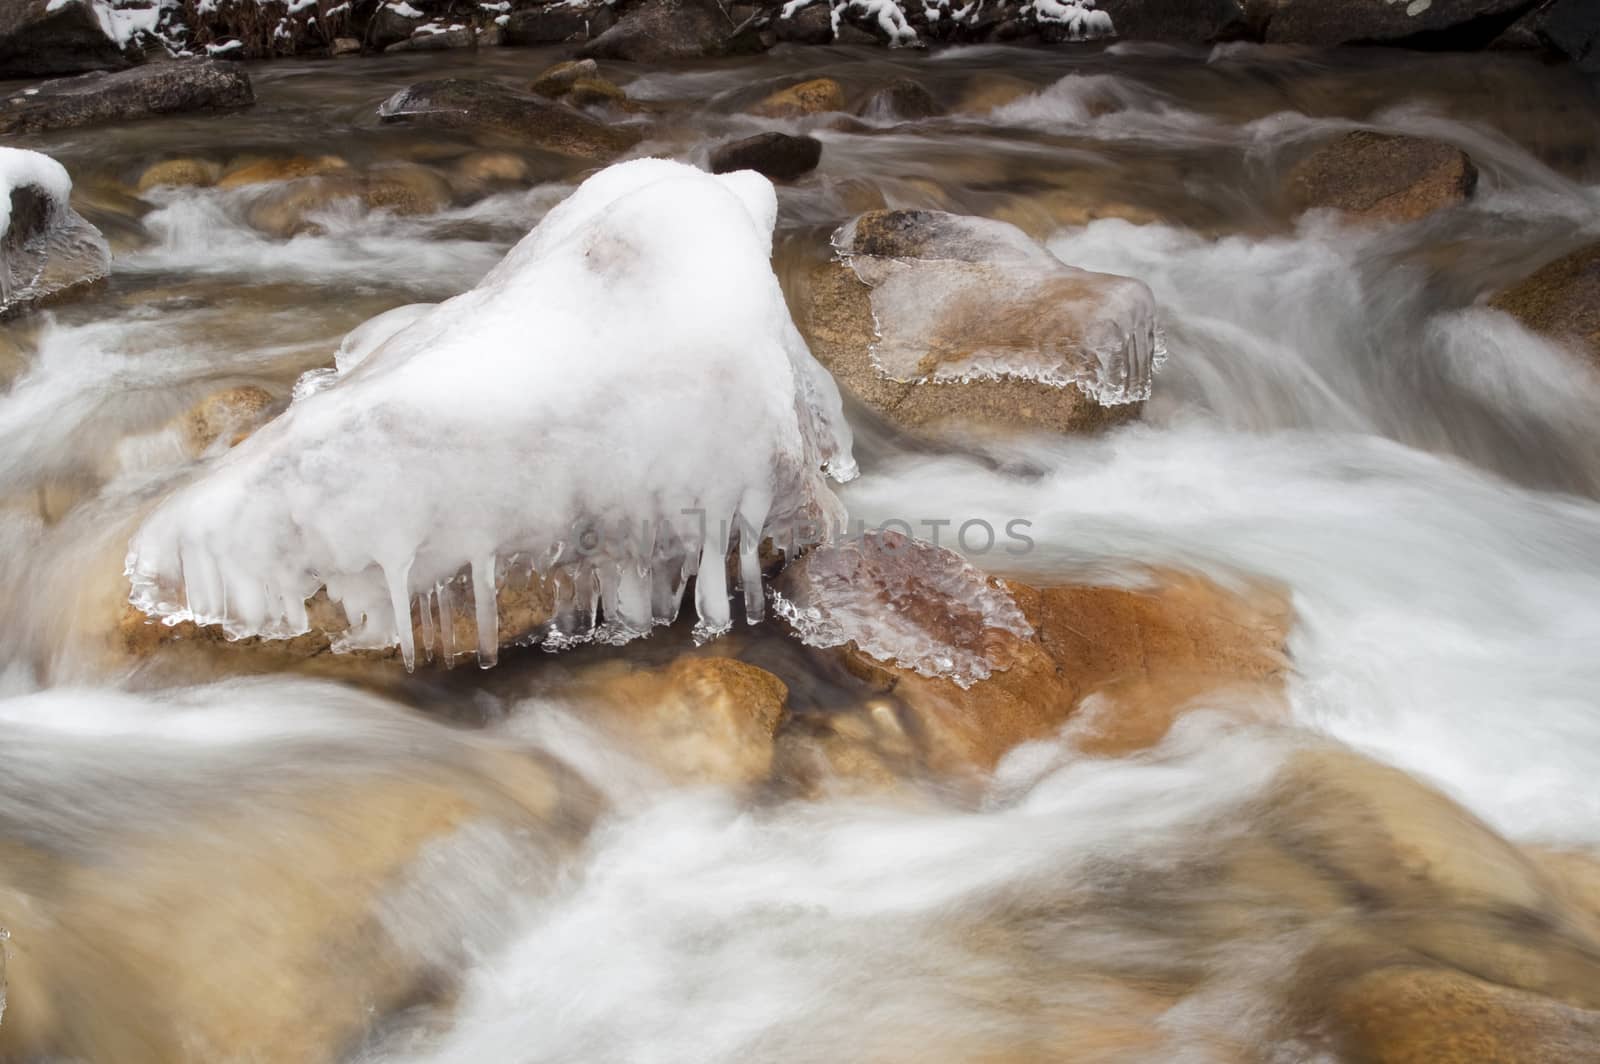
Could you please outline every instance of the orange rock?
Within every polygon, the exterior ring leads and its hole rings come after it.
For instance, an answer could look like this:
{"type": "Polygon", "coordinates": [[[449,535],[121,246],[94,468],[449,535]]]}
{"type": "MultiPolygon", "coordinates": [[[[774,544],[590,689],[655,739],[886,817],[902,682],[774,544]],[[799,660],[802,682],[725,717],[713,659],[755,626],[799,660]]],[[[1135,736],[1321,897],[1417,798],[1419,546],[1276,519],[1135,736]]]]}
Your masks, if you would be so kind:
{"type": "Polygon", "coordinates": [[[751,113],[766,117],[781,118],[798,117],[834,111],[842,111],[845,106],[845,95],[842,86],[835,79],[823,77],[805,81],[773,93],[751,108],[751,113]]]}

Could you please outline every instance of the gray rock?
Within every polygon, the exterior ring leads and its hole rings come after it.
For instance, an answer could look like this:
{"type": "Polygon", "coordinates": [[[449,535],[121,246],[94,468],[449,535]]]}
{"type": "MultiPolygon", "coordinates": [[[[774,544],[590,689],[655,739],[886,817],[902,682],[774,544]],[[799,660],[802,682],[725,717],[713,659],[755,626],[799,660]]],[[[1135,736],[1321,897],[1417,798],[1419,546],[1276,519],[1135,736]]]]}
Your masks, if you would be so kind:
{"type": "Polygon", "coordinates": [[[1529,7],[1529,0],[1415,0],[1406,3],[1395,0],[1278,0],[1266,25],[1265,37],[1268,42],[1331,45],[1366,43],[1402,44],[1463,50],[1482,47],[1501,34],[1529,7]]]}
{"type": "Polygon", "coordinates": [[[73,2],[49,11],[51,0],[3,0],[0,4],[0,76],[9,77],[65,75],[95,70],[121,69],[131,65],[117,43],[107,36],[87,3],[73,2]]]}
{"type": "Polygon", "coordinates": [[[18,134],[140,119],[171,113],[234,109],[252,105],[255,97],[246,73],[234,63],[203,59],[155,63],[110,74],[98,72],[48,81],[0,100],[0,134],[18,134]]]}
{"type": "Polygon", "coordinates": [[[109,273],[110,251],[102,234],[66,203],[53,201],[43,190],[22,185],[11,192],[9,225],[0,234],[0,319],[7,318],[36,303],[73,288],[102,279],[109,273]]]}
{"type": "Polygon", "coordinates": [[[504,28],[506,44],[526,46],[589,40],[602,34],[614,24],[615,16],[611,8],[603,3],[573,5],[557,2],[548,2],[511,12],[504,28]]]}
{"type": "Polygon", "coordinates": [[[519,92],[489,81],[451,78],[421,82],[395,93],[379,107],[379,114],[385,121],[461,129],[478,129],[496,132],[528,144],[563,154],[586,159],[611,159],[642,139],[639,132],[629,127],[606,124],[566,104],[530,93],[519,92]]]}
{"type": "Polygon", "coordinates": [[[497,46],[502,43],[503,37],[500,27],[491,25],[481,31],[469,26],[437,33],[418,35],[390,45],[383,50],[388,53],[434,51],[497,46]]]}
{"type": "Polygon", "coordinates": [[[1098,0],[1096,7],[1111,16],[1117,36],[1122,39],[1204,44],[1253,37],[1252,20],[1241,0],[1098,0]]]}
{"type": "Polygon", "coordinates": [[[775,180],[786,181],[795,179],[814,169],[819,164],[823,144],[814,137],[791,135],[779,132],[767,132],[717,146],[709,155],[712,173],[720,174],[738,170],[753,170],[775,180]]]}
{"type": "Polygon", "coordinates": [[[642,62],[657,62],[760,51],[763,41],[758,33],[737,23],[713,0],[642,0],[623,11],[615,25],[580,49],[580,56],[603,59],[618,59],[642,62]]]}
{"type": "Polygon", "coordinates": [[[1592,73],[1600,73],[1600,5],[1593,0],[1557,0],[1540,11],[1541,19],[1535,30],[1541,41],[1570,58],[1579,68],[1592,73]]]}

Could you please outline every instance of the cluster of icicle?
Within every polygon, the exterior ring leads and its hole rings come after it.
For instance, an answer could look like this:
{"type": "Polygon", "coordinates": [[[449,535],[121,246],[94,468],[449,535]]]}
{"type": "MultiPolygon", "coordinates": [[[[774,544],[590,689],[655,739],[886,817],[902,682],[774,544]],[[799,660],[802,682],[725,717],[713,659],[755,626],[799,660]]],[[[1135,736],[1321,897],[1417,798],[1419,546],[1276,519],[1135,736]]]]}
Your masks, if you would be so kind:
{"type": "Polygon", "coordinates": [[[1016,226],[998,220],[932,211],[914,211],[920,229],[907,240],[906,254],[864,252],[857,239],[858,218],[841,227],[832,237],[836,253],[869,288],[876,335],[869,354],[876,372],[902,383],[946,383],[1010,379],[1078,389],[1104,407],[1148,400],[1155,371],[1166,358],[1153,292],[1138,279],[1077,269],[1062,262],[1016,226]],[[978,304],[1014,310],[1006,326],[968,335],[946,318],[951,307],[978,304]],[[929,367],[928,356],[955,335],[974,345],[960,358],[946,358],[929,367]]]}
{"type": "Polygon", "coordinates": [[[594,637],[618,642],[674,620],[691,577],[702,635],[716,634],[731,623],[726,560],[735,552],[747,617],[759,618],[765,597],[756,552],[764,537],[784,544],[843,522],[843,510],[825,481],[855,476],[850,436],[833,379],[813,360],[791,320],[769,261],[777,200],[771,182],[751,172],[714,176],[678,163],[645,158],[612,166],[587,180],[518,244],[475,289],[435,306],[401,308],[370,322],[346,339],[334,371],[304,381],[289,409],[159,504],[132,537],[126,569],[135,606],[167,621],[220,625],[229,637],[285,638],[311,630],[306,601],[322,589],[349,621],[334,649],[399,647],[408,666],[436,645],[447,658],[468,583],[474,603],[480,665],[496,660],[498,595],[536,580],[554,596],[554,615],[533,640],[554,648],[594,637]]]}
{"type": "Polygon", "coordinates": [[[102,234],[68,205],[73,183],[63,166],[45,154],[0,146],[0,315],[12,308],[45,297],[67,286],[103,278],[109,272],[110,252],[102,234]],[[31,199],[43,205],[45,216],[37,227],[14,215],[16,209],[31,199]]]}

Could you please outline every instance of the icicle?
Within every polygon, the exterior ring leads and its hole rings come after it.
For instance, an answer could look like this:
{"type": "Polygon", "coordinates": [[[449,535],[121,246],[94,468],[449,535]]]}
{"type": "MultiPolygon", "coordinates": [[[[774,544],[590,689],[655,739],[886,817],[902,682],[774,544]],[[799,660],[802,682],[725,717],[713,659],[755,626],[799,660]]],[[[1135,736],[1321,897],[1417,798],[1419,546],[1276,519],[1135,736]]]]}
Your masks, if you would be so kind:
{"type": "Polygon", "coordinates": [[[761,577],[759,554],[762,531],[771,503],[771,493],[752,491],[747,493],[740,509],[738,518],[740,575],[747,624],[756,624],[763,618],[765,595],[761,577]]]}
{"type": "Polygon", "coordinates": [[[415,650],[414,635],[411,619],[409,581],[410,564],[408,561],[403,567],[381,567],[386,577],[393,613],[404,665],[409,673],[415,670],[415,650]]]}
{"type": "Polygon", "coordinates": [[[709,526],[699,562],[697,582],[696,600],[700,621],[696,628],[697,638],[708,638],[726,631],[731,624],[726,573],[728,521],[724,518],[709,526]]]}
{"type": "Polygon", "coordinates": [[[649,567],[635,562],[625,562],[620,566],[619,583],[617,593],[619,619],[632,631],[638,633],[648,632],[652,626],[651,577],[649,567]]]}
{"type": "Polygon", "coordinates": [[[452,587],[453,577],[448,580],[440,582],[437,586],[437,591],[439,606],[440,654],[447,668],[453,667],[456,653],[452,587]]]}
{"type": "Polygon", "coordinates": [[[434,647],[435,635],[432,615],[433,589],[427,589],[421,595],[419,601],[420,624],[423,644],[423,652],[425,661],[431,664],[434,659],[434,647]]]}
{"type": "Polygon", "coordinates": [[[297,589],[290,587],[284,589],[282,596],[286,631],[293,634],[303,633],[309,629],[309,621],[304,598],[297,589]]]}
{"type": "Polygon", "coordinates": [[[499,640],[496,592],[496,556],[491,554],[471,566],[477,631],[477,659],[480,668],[487,669],[493,667],[497,662],[499,640]]]}

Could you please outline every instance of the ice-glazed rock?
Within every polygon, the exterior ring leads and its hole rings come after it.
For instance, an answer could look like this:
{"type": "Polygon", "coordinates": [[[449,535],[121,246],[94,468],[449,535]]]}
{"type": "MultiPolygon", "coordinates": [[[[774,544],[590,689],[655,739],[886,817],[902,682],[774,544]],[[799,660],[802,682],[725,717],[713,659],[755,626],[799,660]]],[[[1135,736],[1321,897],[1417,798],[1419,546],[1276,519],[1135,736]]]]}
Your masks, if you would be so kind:
{"type": "Polygon", "coordinates": [[[870,531],[808,553],[786,569],[774,584],[774,610],[801,640],[834,653],[847,671],[877,686],[887,701],[806,725],[784,737],[785,763],[897,764],[947,779],[990,771],[1007,750],[1061,730],[1083,754],[1121,756],[1157,744],[1181,715],[1193,708],[1222,706],[1251,719],[1281,715],[1291,609],[1281,591],[1256,585],[1229,590],[1198,576],[1167,571],[1149,572],[1133,587],[1090,582],[1043,588],[991,578],[953,551],[888,531],[870,531]]]}
{"type": "Polygon", "coordinates": [[[100,279],[109,272],[110,251],[101,233],[68,205],[73,183],[63,166],[44,154],[0,146],[0,315],[70,287],[100,279]]]}
{"type": "Polygon", "coordinates": [[[1058,387],[1074,386],[1104,406],[1148,399],[1157,350],[1155,303],[1149,288],[1135,279],[1080,270],[1064,264],[1019,229],[1004,222],[934,211],[891,210],[870,212],[849,223],[835,235],[835,247],[859,279],[869,286],[878,335],[871,352],[873,364],[884,377],[904,383],[1018,378],[1058,387]]]}
{"type": "Polygon", "coordinates": [[[843,518],[823,473],[845,480],[856,473],[837,391],[795,330],[769,262],[777,199],[770,182],[750,172],[713,176],[682,164],[648,159],[619,164],[591,177],[523,239],[477,288],[424,311],[355,361],[366,341],[356,337],[335,383],[314,390],[156,507],[132,538],[127,563],[133,605],[170,623],[219,624],[230,637],[290,638],[310,630],[305,603],[322,588],[350,622],[334,649],[399,646],[408,665],[414,661],[413,609],[425,648],[464,605],[454,578],[469,571],[480,664],[497,657],[496,595],[508,572],[533,573],[555,586],[555,621],[540,637],[547,647],[585,638],[628,639],[675,618],[688,580],[698,574],[696,605],[705,632],[730,624],[725,556],[737,551],[747,617],[763,613],[758,544],[817,534],[843,518]]]}

